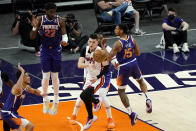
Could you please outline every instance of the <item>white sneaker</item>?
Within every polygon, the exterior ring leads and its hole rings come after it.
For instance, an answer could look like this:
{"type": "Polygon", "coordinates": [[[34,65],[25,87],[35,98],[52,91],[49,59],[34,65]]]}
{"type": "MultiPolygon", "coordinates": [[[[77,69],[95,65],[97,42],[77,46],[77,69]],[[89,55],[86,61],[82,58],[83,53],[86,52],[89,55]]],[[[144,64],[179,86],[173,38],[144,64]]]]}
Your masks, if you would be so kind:
{"type": "Polygon", "coordinates": [[[143,32],[143,31],[139,29],[140,30],[135,31],[134,34],[140,36],[144,35],[146,32],[143,32]]]}
{"type": "Polygon", "coordinates": [[[182,51],[185,52],[189,52],[188,43],[184,43],[182,47],[182,51]]]}
{"type": "Polygon", "coordinates": [[[49,109],[50,100],[45,101],[47,102],[43,102],[43,113],[46,113],[44,114],[48,113],[49,109]]]}
{"type": "Polygon", "coordinates": [[[149,99],[147,99],[146,102],[146,112],[148,113],[152,113],[152,101],[149,99]]]}
{"type": "Polygon", "coordinates": [[[51,109],[50,110],[49,114],[51,115],[55,115],[57,111],[58,107],[58,103],[53,103],[53,105],[51,109]]]}
{"type": "Polygon", "coordinates": [[[112,11],[108,11],[107,14],[110,16],[112,16],[113,12],[112,11]]]}
{"type": "Polygon", "coordinates": [[[98,119],[97,116],[93,115],[93,119],[91,119],[87,118],[87,121],[83,128],[85,130],[86,130],[91,127],[92,123],[96,121],[98,119]]]}
{"type": "Polygon", "coordinates": [[[176,53],[180,52],[177,45],[175,44],[173,44],[173,53],[176,53]]]}

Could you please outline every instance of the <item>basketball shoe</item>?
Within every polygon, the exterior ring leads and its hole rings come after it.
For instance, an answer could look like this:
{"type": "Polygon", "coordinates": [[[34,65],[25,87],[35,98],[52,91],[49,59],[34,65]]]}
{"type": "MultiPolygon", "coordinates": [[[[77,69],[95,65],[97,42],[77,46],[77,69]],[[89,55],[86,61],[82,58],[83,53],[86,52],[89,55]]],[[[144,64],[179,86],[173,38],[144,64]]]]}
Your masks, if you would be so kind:
{"type": "Polygon", "coordinates": [[[58,107],[58,103],[53,103],[52,109],[51,107],[49,114],[50,112],[50,115],[55,115],[57,111],[58,107]]]}
{"type": "Polygon", "coordinates": [[[76,115],[72,115],[70,120],[69,121],[70,124],[75,125],[76,124],[75,119],[76,121],[76,115]]]}
{"type": "Polygon", "coordinates": [[[44,114],[48,113],[49,109],[50,100],[46,100],[48,101],[43,102],[43,113],[46,113],[44,114]]]}
{"type": "Polygon", "coordinates": [[[128,116],[130,117],[132,126],[134,126],[137,120],[137,116],[139,116],[134,112],[133,112],[128,116]]]}
{"type": "Polygon", "coordinates": [[[91,127],[92,123],[96,121],[98,119],[97,116],[94,115],[92,119],[87,118],[87,120],[86,124],[85,124],[83,129],[85,130],[91,127]]]}
{"type": "Polygon", "coordinates": [[[108,119],[108,123],[107,127],[108,129],[112,129],[115,128],[115,125],[112,118],[108,118],[107,121],[108,119]]]}
{"type": "Polygon", "coordinates": [[[152,101],[149,99],[147,99],[146,102],[146,111],[147,113],[151,113],[152,111],[152,101]]]}

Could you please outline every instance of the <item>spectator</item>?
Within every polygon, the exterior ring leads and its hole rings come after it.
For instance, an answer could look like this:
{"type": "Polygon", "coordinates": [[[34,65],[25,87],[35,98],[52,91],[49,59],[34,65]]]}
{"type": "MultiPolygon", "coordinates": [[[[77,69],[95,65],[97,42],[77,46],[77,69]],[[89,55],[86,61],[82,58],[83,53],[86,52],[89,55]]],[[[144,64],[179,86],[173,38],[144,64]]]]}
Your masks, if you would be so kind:
{"type": "Polygon", "coordinates": [[[125,11],[124,16],[126,17],[130,17],[134,16],[135,22],[135,29],[134,34],[137,35],[142,35],[146,33],[144,32],[141,30],[140,31],[139,24],[139,18],[140,20],[139,12],[133,8],[132,4],[132,0],[124,0],[124,4],[126,2],[128,2],[128,6],[126,10],[125,11]]]}
{"type": "Polygon", "coordinates": [[[36,52],[35,54],[36,56],[40,56],[40,50],[39,48],[41,44],[39,39],[39,35],[37,35],[36,39],[32,40],[30,40],[30,33],[32,29],[31,21],[32,19],[32,12],[30,11],[23,11],[22,13],[22,11],[18,13],[21,14],[16,17],[14,22],[12,26],[12,31],[13,35],[21,34],[20,35],[21,39],[19,44],[19,48],[20,48],[24,47],[23,48],[28,50],[32,49],[29,47],[34,47],[36,52]]]}
{"type": "Polygon", "coordinates": [[[176,10],[173,8],[169,8],[168,11],[168,16],[167,18],[163,20],[162,26],[164,34],[165,42],[166,43],[165,48],[166,50],[169,46],[173,46],[173,52],[178,54],[179,50],[178,45],[179,47],[182,43],[182,48],[180,49],[184,52],[189,52],[189,50],[187,40],[187,29],[189,28],[189,24],[183,20],[181,18],[177,17],[176,10]]]}
{"type": "Polygon", "coordinates": [[[66,26],[68,37],[68,46],[63,47],[63,49],[67,49],[70,50],[70,53],[76,53],[86,44],[88,40],[88,36],[83,34],[83,29],[81,24],[75,19],[75,15],[71,13],[69,14],[67,14],[66,21],[66,26]]]}
{"type": "Polygon", "coordinates": [[[127,8],[128,5],[127,2],[124,2],[120,0],[111,1],[107,0],[98,0],[97,3],[98,7],[100,8],[101,16],[104,21],[113,22],[117,25],[120,24],[121,24],[121,17],[122,15],[120,14],[124,13],[127,8]]]}

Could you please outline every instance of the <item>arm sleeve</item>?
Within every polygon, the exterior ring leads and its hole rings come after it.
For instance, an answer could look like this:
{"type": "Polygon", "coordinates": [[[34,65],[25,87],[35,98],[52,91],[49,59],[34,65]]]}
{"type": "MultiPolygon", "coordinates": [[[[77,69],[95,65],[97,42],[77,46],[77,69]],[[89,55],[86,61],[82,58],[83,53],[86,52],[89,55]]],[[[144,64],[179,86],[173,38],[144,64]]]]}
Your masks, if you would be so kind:
{"type": "Polygon", "coordinates": [[[7,82],[9,81],[9,78],[7,74],[3,72],[1,72],[1,75],[2,81],[7,82]]]}
{"type": "Polygon", "coordinates": [[[85,57],[86,51],[86,47],[85,47],[81,49],[80,53],[80,57],[85,57]]]}
{"type": "Polygon", "coordinates": [[[106,67],[105,65],[103,69],[97,77],[98,79],[102,77],[105,73],[109,71],[109,65],[106,65],[106,67]]]}

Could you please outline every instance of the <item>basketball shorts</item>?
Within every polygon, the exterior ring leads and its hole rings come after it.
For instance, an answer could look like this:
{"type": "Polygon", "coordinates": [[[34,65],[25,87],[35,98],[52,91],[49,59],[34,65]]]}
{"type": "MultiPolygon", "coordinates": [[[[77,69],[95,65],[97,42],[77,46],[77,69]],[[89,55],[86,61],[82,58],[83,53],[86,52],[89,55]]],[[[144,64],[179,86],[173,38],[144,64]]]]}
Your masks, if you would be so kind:
{"type": "Polygon", "coordinates": [[[137,61],[135,59],[135,61],[127,63],[127,64],[120,65],[118,70],[117,83],[118,86],[124,86],[128,84],[129,78],[129,77],[133,77],[135,79],[140,79],[142,75],[142,74],[139,68],[137,61]]]}
{"type": "Polygon", "coordinates": [[[21,116],[20,116],[17,114],[10,111],[6,111],[2,110],[2,117],[3,121],[5,121],[8,125],[9,123],[10,128],[15,129],[17,129],[21,126],[26,127],[26,125],[30,122],[24,118],[21,116]]]}

